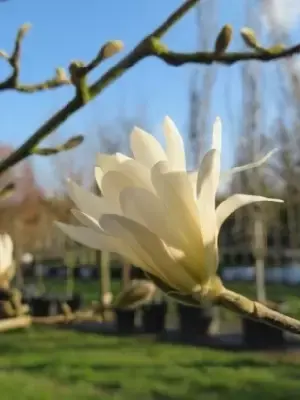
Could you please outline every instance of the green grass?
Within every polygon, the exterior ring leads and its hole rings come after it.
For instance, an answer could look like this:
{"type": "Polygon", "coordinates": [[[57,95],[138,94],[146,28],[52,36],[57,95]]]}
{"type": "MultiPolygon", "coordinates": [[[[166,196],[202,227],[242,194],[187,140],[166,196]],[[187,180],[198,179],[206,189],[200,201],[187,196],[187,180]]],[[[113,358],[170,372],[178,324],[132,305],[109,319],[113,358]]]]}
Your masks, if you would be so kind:
{"type": "Polygon", "coordinates": [[[2,334],[0,345],[0,377],[1,399],[6,400],[100,400],[220,400],[246,400],[255,399],[259,396],[265,400],[298,400],[300,391],[300,360],[296,354],[288,356],[272,355],[259,356],[243,353],[232,353],[154,343],[145,338],[133,339],[110,337],[44,328],[32,328],[28,331],[2,334]]]}

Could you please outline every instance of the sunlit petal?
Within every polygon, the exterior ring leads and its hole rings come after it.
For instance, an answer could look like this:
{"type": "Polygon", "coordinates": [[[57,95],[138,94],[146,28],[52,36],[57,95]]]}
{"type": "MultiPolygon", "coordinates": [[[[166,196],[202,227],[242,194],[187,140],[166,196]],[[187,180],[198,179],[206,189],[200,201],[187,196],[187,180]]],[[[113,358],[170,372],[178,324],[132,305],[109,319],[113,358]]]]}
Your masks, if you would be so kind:
{"type": "Polygon", "coordinates": [[[131,134],[130,139],[131,149],[135,159],[148,168],[150,168],[160,161],[167,161],[166,155],[162,147],[158,141],[153,136],[139,128],[134,128],[131,134]]]}
{"type": "Polygon", "coordinates": [[[129,260],[133,263],[138,263],[135,265],[141,265],[140,261],[132,251],[124,245],[122,241],[116,237],[111,236],[103,232],[96,232],[95,230],[85,227],[77,226],[66,224],[59,222],[55,222],[55,225],[69,237],[76,242],[97,250],[117,253],[129,260]]]}
{"type": "Polygon", "coordinates": [[[220,117],[217,117],[215,121],[213,126],[212,141],[212,146],[211,148],[216,150],[220,152],[221,154],[222,138],[222,125],[220,117]]]}
{"type": "Polygon", "coordinates": [[[186,163],[185,156],[184,143],[182,138],[178,131],[176,126],[172,120],[169,117],[165,117],[164,122],[164,134],[166,141],[166,153],[170,170],[177,171],[181,171],[186,170],[186,163]]]}
{"type": "Polygon", "coordinates": [[[218,231],[226,219],[233,213],[238,209],[242,207],[253,203],[260,202],[273,202],[282,203],[283,200],[271,198],[267,198],[262,196],[258,196],[241,194],[236,194],[231,196],[224,201],[218,206],[216,210],[217,220],[217,229],[218,231]]]}
{"type": "Polygon", "coordinates": [[[257,168],[261,166],[268,161],[271,156],[275,154],[278,150],[279,149],[274,149],[268,153],[263,157],[257,161],[252,163],[247,164],[242,166],[234,167],[233,168],[228,170],[221,173],[221,180],[230,178],[233,174],[245,171],[250,169],[257,168]]]}
{"type": "Polygon", "coordinates": [[[68,192],[70,197],[75,204],[78,209],[92,217],[98,221],[102,214],[109,213],[118,213],[121,211],[117,206],[117,202],[109,202],[105,199],[94,194],[86,190],[71,180],[69,179],[67,182],[68,192]]]}

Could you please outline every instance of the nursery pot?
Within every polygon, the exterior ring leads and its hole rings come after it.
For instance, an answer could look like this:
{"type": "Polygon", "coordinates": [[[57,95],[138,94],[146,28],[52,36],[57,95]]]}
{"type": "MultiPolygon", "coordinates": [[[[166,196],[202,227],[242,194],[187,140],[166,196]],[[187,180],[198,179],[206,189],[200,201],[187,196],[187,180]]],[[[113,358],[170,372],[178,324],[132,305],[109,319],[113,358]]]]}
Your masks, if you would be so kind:
{"type": "Polygon", "coordinates": [[[207,335],[210,326],[213,319],[212,308],[198,308],[185,305],[179,303],[177,307],[178,312],[179,322],[179,329],[180,339],[186,342],[193,342],[199,338],[207,335]]]}
{"type": "Polygon", "coordinates": [[[57,300],[44,296],[39,296],[41,297],[36,297],[31,299],[30,304],[31,312],[33,316],[41,317],[45,317],[50,316],[57,314],[57,300]]]}
{"type": "Polygon", "coordinates": [[[78,293],[74,293],[73,295],[65,296],[61,296],[57,297],[58,307],[59,313],[62,313],[62,304],[65,303],[69,306],[72,312],[76,312],[77,311],[81,308],[82,304],[82,296],[78,293]]]}
{"type": "MultiPolygon", "coordinates": [[[[263,349],[268,349],[280,347],[284,346],[285,342],[284,333],[282,330],[276,328],[253,320],[246,318],[242,318],[242,329],[243,341],[246,346],[250,348],[263,349]]],[[[279,310],[281,305],[279,304],[269,303],[271,304],[267,304],[271,309],[279,310]]]]}
{"type": "Polygon", "coordinates": [[[82,295],[78,293],[74,293],[72,296],[67,299],[67,303],[71,309],[72,312],[76,312],[77,311],[82,307],[83,301],[82,295]]]}
{"type": "Polygon", "coordinates": [[[166,314],[167,312],[167,303],[163,302],[158,304],[150,304],[142,306],[142,326],[143,332],[148,333],[152,333],[156,334],[164,331],[166,314]]]}
{"type": "Polygon", "coordinates": [[[135,318],[136,310],[133,310],[116,308],[115,310],[116,320],[117,333],[122,334],[133,334],[135,330],[135,318]]]}

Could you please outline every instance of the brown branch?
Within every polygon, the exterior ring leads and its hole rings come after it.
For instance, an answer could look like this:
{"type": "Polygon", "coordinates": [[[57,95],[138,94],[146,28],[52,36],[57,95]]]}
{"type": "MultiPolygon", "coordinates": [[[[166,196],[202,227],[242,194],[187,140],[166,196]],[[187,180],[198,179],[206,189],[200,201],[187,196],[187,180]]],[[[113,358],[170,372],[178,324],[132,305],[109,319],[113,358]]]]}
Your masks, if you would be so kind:
{"type": "Polygon", "coordinates": [[[156,37],[160,37],[166,32],[196,4],[199,0],[187,0],[173,13],[160,26],[144,39],[126,56],[107,72],[97,81],[89,87],[83,85],[84,97],[78,89],[74,98],[48,120],[30,137],[14,152],[0,163],[0,175],[8,169],[30,155],[32,149],[36,146],[74,113],[86,104],[86,100],[90,100],[99,94],[108,86],[127,71],[131,67],[143,59],[151,54],[151,38],[156,37]]]}
{"type": "Polygon", "coordinates": [[[19,81],[21,52],[22,42],[26,34],[32,25],[28,24],[23,24],[19,29],[16,37],[13,51],[11,55],[9,55],[4,51],[0,51],[0,55],[8,62],[12,69],[11,75],[6,79],[0,83],[0,91],[9,90],[15,90],[19,92],[26,93],[31,93],[45,90],[52,89],[65,85],[70,84],[70,81],[66,75],[65,71],[61,68],[56,68],[56,73],[54,77],[43,82],[35,84],[21,84],[19,81]]]}
{"type": "Polygon", "coordinates": [[[291,57],[299,53],[300,53],[300,43],[284,50],[280,49],[272,51],[254,52],[230,52],[222,54],[217,54],[214,52],[204,52],[184,53],[174,52],[167,49],[162,43],[157,41],[153,43],[152,55],[157,57],[169,65],[177,67],[189,63],[210,65],[216,63],[223,64],[229,66],[236,63],[246,61],[257,60],[255,61],[267,62],[281,59],[291,57]]]}
{"type": "Polygon", "coordinates": [[[258,322],[263,323],[288,332],[296,334],[300,334],[300,321],[273,310],[260,303],[256,301],[251,300],[239,294],[229,290],[225,289],[219,294],[218,300],[218,304],[234,312],[245,316],[258,322]]]}
{"type": "MultiPolygon", "coordinates": [[[[178,66],[189,63],[207,64],[220,63],[227,65],[242,61],[254,60],[269,61],[292,56],[300,51],[300,45],[284,50],[275,48],[257,52],[216,54],[213,52],[199,52],[188,54],[169,51],[168,49],[159,39],[200,0],[187,0],[165,20],[161,25],[145,38],[126,56],[100,77],[92,86],[87,86],[85,73],[89,72],[90,68],[90,64],[86,66],[80,62],[75,62],[71,64],[71,69],[73,73],[72,82],[76,88],[76,93],[74,98],[48,120],[14,152],[0,163],[0,174],[25,158],[31,155],[31,150],[36,146],[74,113],[84,106],[125,73],[132,67],[147,57],[154,56],[173,66],[178,66]]],[[[99,58],[96,58],[92,63],[98,65],[99,58]]]]}

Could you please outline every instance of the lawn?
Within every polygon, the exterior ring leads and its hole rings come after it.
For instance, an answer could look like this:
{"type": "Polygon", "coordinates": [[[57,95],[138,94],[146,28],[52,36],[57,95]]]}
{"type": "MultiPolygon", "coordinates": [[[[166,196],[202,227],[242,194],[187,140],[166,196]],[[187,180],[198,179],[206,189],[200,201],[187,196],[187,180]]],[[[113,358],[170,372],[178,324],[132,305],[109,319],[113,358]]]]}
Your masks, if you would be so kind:
{"type": "Polygon", "coordinates": [[[298,354],[282,355],[258,355],[243,353],[231,353],[205,349],[153,343],[148,339],[120,338],[35,327],[23,332],[1,334],[0,375],[1,400],[51,400],[55,399],[70,400],[176,400],[227,400],[248,400],[260,397],[266,400],[298,400],[300,393],[300,359],[298,354]]]}

